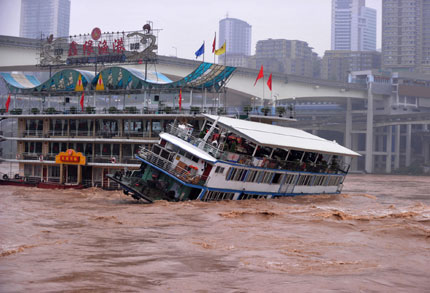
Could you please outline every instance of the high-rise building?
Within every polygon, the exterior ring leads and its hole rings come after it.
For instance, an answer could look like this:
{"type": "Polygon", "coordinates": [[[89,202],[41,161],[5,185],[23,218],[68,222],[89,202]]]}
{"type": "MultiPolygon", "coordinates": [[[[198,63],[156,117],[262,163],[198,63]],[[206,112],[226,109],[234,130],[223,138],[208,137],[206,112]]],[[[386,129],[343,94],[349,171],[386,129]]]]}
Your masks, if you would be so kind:
{"type": "Polygon", "coordinates": [[[307,42],[297,40],[275,39],[269,39],[267,40],[261,40],[257,42],[256,49],[256,65],[259,69],[262,64],[266,70],[270,71],[304,76],[313,77],[315,72],[317,72],[314,67],[314,61],[317,62],[318,58],[314,55],[311,47],[309,47],[307,42]]]}
{"type": "Polygon", "coordinates": [[[248,56],[251,55],[251,25],[244,21],[237,19],[228,17],[219,21],[219,35],[218,44],[220,48],[226,41],[226,49],[227,55],[231,54],[248,56]]]}
{"type": "Polygon", "coordinates": [[[365,7],[365,0],[332,0],[332,20],[331,49],[334,50],[369,51],[376,51],[376,10],[371,8],[365,7]]]}
{"type": "Polygon", "coordinates": [[[20,36],[27,38],[45,38],[52,34],[56,37],[63,37],[69,35],[70,11],[70,0],[21,0],[20,36]]]}
{"type": "Polygon", "coordinates": [[[382,5],[382,50],[383,60],[382,58],[383,67],[395,71],[403,70],[410,71],[420,71],[426,73],[430,73],[430,0],[383,0],[382,5]]]}
{"type": "Polygon", "coordinates": [[[322,60],[321,71],[321,78],[324,79],[340,81],[347,82],[349,73],[356,71],[360,71],[372,69],[379,69],[381,66],[381,53],[376,51],[363,51],[334,50],[330,51],[326,51],[324,56],[322,60]]]}

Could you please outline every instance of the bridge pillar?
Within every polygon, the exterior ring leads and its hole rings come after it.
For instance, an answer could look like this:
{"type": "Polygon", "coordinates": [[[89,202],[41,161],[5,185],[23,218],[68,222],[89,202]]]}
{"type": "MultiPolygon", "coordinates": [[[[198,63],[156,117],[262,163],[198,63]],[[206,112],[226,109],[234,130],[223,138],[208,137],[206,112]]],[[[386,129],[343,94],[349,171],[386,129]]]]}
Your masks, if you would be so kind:
{"type": "Polygon", "coordinates": [[[365,170],[368,174],[373,172],[373,113],[374,110],[373,103],[372,82],[370,82],[368,86],[367,113],[366,137],[365,163],[365,170]]]}
{"type": "Polygon", "coordinates": [[[351,98],[347,98],[347,104],[345,122],[345,137],[344,139],[345,147],[350,148],[352,147],[351,142],[352,122],[352,107],[351,98]]]}
{"type": "MultiPolygon", "coordinates": [[[[352,150],[353,150],[357,151],[359,148],[358,144],[359,142],[359,135],[358,133],[354,133],[352,134],[351,135],[351,140],[352,150]]],[[[358,162],[359,158],[356,158],[352,160],[351,166],[351,170],[358,170],[358,162]]]]}
{"type": "Polygon", "coordinates": [[[392,159],[392,133],[393,131],[392,126],[388,126],[387,129],[387,146],[386,153],[387,151],[386,160],[386,173],[391,173],[392,169],[391,163],[392,159]]]}
{"type": "Polygon", "coordinates": [[[400,166],[400,145],[401,133],[400,129],[401,125],[396,125],[398,126],[394,126],[396,131],[395,138],[395,158],[394,165],[395,169],[398,169],[400,166]]]}
{"type": "Polygon", "coordinates": [[[424,160],[424,164],[428,165],[430,162],[430,142],[424,140],[423,144],[424,160]]]}
{"type": "MultiPolygon", "coordinates": [[[[318,135],[318,130],[314,128],[315,126],[315,124],[313,124],[311,132],[313,135],[318,135]]],[[[312,121],[316,121],[316,117],[314,114],[312,117],[312,121]]]]}
{"type": "Polygon", "coordinates": [[[407,124],[406,127],[406,157],[405,166],[408,167],[411,165],[411,142],[412,126],[411,124],[407,124]]]}
{"type": "MultiPolygon", "coordinates": [[[[345,122],[344,142],[345,147],[352,149],[352,107],[351,98],[347,98],[345,122]]],[[[345,162],[348,164],[352,163],[351,162],[351,158],[347,157],[345,162]]]]}

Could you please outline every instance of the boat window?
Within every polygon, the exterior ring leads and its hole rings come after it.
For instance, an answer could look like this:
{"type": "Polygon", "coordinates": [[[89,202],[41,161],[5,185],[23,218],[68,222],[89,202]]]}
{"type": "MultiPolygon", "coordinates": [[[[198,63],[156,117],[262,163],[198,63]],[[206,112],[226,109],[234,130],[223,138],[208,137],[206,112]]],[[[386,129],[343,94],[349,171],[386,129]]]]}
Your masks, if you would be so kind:
{"type": "Polygon", "coordinates": [[[168,159],[170,154],[169,152],[163,149],[161,152],[160,156],[165,159],[168,159]]]}
{"type": "Polygon", "coordinates": [[[226,176],[226,180],[232,180],[232,178],[233,178],[236,171],[236,168],[231,167],[229,170],[229,171],[226,176]]]}
{"type": "Polygon", "coordinates": [[[296,175],[292,174],[288,174],[287,176],[284,184],[293,184],[295,181],[296,175]]]}
{"type": "Polygon", "coordinates": [[[161,149],[158,145],[154,144],[153,147],[153,149],[152,150],[154,154],[158,155],[160,153],[161,149]]]}
{"type": "Polygon", "coordinates": [[[248,170],[243,170],[242,175],[240,179],[240,181],[245,181],[246,176],[248,172],[248,170]]]}
{"type": "Polygon", "coordinates": [[[229,200],[233,199],[234,193],[226,192],[209,191],[203,196],[202,201],[214,201],[225,200],[229,200]]]}
{"type": "Polygon", "coordinates": [[[60,167],[58,166],[49,166],[48,173],[49,173],[49,177],[60,177],[60,167]]]}
{"type": "Polygon", "coordinates": [[[223,173],[225,168],[220,166],[217,166],[215,170],[215,174],[216,173],[222,174],[223,173]]]}
{"type": "Polygon", "coordinates": [[[24,164],[24,176],[30,176],[34,175],[32,174],[33,170],[33,165],[29,164],[24,164]]]}
{"type": "Polygon", "coordinates": [[[267,184],[271,182],[273,174],[273,172],[265,172],[263,176],[262,182],[267,184]]]}
{"type": "Polygon", "coordinates": [[[257,173],[257,171],[255,170],[250,170],[248,173],[248,175],[246,179],[246,182],[253,182],[255,180],[257,173]]]}
{"type": "Polygon", "coordinates": [[[83,152],[83,143],[77,143],[76,147],[75,151],[76,149],[76,152],[83,152]]]}
{"type": "Polygon", "coordinates": [[[111,154],[111,145],[109,144],[103,144],[102,147],[102,155],[106,156],[110,156],[111,154]]]}
{"type": "Polygon", "coordinates": [[[297,185],[309,185],[311,182],[311,180],[313,176],[311,175],[300,175],[297,185]]]}
{"type": "Polygon", "coordinates": [[[325,177],[326,176],[316,176],[315,181],[314,179],[314,184],[312,185],[316,186],[319,186],[323,185],[325,177]]]}
{"type": "Polygon", "coordinates": [[[279,184],[280,182],[280,178],[281,180],[282,173],[275,173],[272,180],[272,184],[279,184]]]}
{"type": "Polygon", "coordinates": [[[330,178],[328,184],[330,186],[335,186],[339,185],[340,181],[342,177],[340,176],[330,176],[330,178]]]}
{"type": "Polygon", "coordinates": [[[243,193],[239,196],[238,200],[256,199],[267,198],[268,196],[268,195],[252,194],[243,193]]]}
{"type": "Polygon", "coordinates": [[[234,177],[231,178],[233,178],[232,180],[236,181],[240,181],[242,175],[245,170],[241,169],[237,169],[237,170],[234,177]]]}
{"type": "Polygon", "coordinates": [[[35,152],[38,153],[42,153],[42,142],[36,142],[35,152]]]}

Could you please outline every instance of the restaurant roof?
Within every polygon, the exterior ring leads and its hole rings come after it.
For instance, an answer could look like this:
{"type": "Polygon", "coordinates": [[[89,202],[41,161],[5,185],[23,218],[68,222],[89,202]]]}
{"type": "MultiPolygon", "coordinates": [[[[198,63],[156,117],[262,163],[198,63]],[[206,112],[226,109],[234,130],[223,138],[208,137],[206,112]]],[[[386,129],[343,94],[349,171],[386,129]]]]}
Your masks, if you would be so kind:
{"type": "Polygon", "coordinates": [[[261,146],[284,149],[290,149],[313,152],[347,156],[360,156],[360,154],[340,145],[334,141],[330,141],[301,130],[293,128],[249,121],[221,116],[205,115],[209,120],[214,121],[218,119],[217,126],[227,129],[261,146]]]}

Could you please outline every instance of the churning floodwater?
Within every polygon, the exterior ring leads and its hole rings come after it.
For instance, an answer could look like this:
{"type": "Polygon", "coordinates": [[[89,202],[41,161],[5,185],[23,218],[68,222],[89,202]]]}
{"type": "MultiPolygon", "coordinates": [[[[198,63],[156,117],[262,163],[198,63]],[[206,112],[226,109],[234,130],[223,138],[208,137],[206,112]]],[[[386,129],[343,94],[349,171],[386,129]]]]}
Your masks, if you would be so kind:
{"type": "Polygon", "coordinates": [[[218,202],[157,202],[151,205],[140,204],[118,191],[105,191],[97,189],[75,190],[49,190],[3,186],[0,190],[0,292],[7,292],[107,292],[314,292],[337,291],[350,292],[430,292],[430,177],[363,175],[348,175],[342,195],[304,196],[272,200],[228,201],[218,202]]]}

